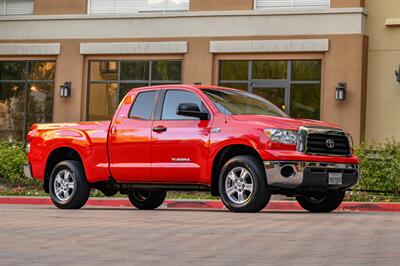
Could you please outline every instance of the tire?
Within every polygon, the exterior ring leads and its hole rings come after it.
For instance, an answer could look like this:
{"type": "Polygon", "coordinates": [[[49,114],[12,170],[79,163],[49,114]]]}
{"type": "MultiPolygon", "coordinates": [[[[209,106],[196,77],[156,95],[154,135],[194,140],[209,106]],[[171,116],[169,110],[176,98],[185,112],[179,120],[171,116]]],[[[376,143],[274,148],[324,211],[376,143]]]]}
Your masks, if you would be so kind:
{"type": "Polygon", "coordinates": [[[345,191],[328,191],[324,194],[316,197],[308,196],[297,196],[296,199],[302,208],[310,212],[315,213],[327,213],[333,211],[339,207],[343,200],[345,195],[345,191]]]}
{"type": "Polygon", "coordinates": [[[164,201],[166,197],[166,191],[147,191],[137,190],[133,190],[128,193],[128,195],[129,199],[132,205],[138,209],[143,210],[150,210],[158,208],[164,201]]]}
{"type": "Polygon", "coordinates": [[[79,209],[85,205],[89,197],[90,193],[90,187],[87,181],[82,164],[80,162],[69,160],[58,163],[53,169],[50,178],[49,187],[50,195],[51,199],[55,206],[61,209],[79,209]]]}
{"type": "Polygon", "coordinates": [[[259,160],[251,156],[236,156],[225,163],[225,164],[220,172],[219,180],[219,191],[224,204],[231,212],[258,212],[265,208],[271,197],[271,193],[267,186],[265,170],[259,160]]]}

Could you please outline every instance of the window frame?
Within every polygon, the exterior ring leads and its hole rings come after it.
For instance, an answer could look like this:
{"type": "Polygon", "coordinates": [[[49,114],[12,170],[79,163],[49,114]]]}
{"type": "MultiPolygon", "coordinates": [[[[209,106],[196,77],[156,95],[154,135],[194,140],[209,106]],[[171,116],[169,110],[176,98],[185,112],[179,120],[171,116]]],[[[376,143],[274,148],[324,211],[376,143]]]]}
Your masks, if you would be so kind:
{"type": "Polygon", "coordinates": [[[89,113],[90,109],[90,86],[93,84],[117,84],[118,88],[118,98],[120,102],[122,100],[120,92],[120,88],[121,84],[139,84],[144,85],[140,87],[153,86],[167,84],[181,84],[183,79],[183,59],[178,58],[176,59],[89,59],[87,62],[87,82],[86,101],[85,116],[85,121],[93,121],[88,119],[91,117],[89,113]],[[167,61],[180,62],[181,66],[180,73],[180,80],[152,80],[152,71],[153,63],[158,61],[167,61]],[[134,62],[137,61],[149,62],[149,75],[147,80],[129,80],[121,79],[121,63],[126,62],[134,62]],[[93,62],[97,63],[106,62],[113,62],[113,61],[117,63],[117,71],[115,80],[91,80],[91,67],[93,62]]]}
{"type": "Polygon", "coordinates": [[[313,9],[320,8],[331,8],[332,6],[332,0],[329,0],[329,5],[327,7],[313,6],[301,6],[283,7],[279,7],[261,8],[257,8],[257,1],[259,0],[254,0],[253,3],[253,10],[268,10],[285,9],[290,9],[288,10],[296,9],[313,8],[313,9]]]}
{"type": "Polygon", "coordinates": [[[277,58],[277,59],[221,59],[218,60],[218,83],[219,85],[223,84],[223,86],[239,84],[243,85],[247,84],[247,92],[253,93],[254,88],[285,88],[285,108],[284,112],[290,116],[291,106],[291,97],[292,85],[316,85],[316,84],[320,85],[320,90],[319,119],[321,119],[322,113],[322,101],[323,93],[322,89],[323,79],[323,59],[310,58],[288,59],[281,59],[277,58]],[[253,64],[257,61],[287,61],[287,77],[284,79],[253,79],[253,64]],[[292,80],[292,69],[293,71],[292,63],[296,61],[316,61],[320,62],[321,71],[321,75],[320,80],[292,80]],[[220,80],[222,67],[221,68],[222,63],[227,61],[244,61],[248,63],[247,70],[248,68],[247,80],[220,80]]]}
{"type": "Polygon", "coordinates": [[[158,121],[202,121],[198,118],[194,119],[162,119],[162,112],[164,108],[164,106],[166,95],[168,91],[183,91],[189,93],[191,93],[197,97],[198,97],[200,101],[204,107],[207,111],[208,115],[208,121],[212,120],[212,113],[202,97],[192,91],[187,90],[179,88],[167,88],[169,89],[164,89],[160,92],[159,97],[159,101],[158,101],[155,113],[155,120],[158,121]]]}
{"type": "Polygon", "coordinates": [[[23,131],[22,139],[25,143],[26,140],[25,137],[29,130],[28,126],[29,124],[28,114],[29,110],[29,87],[28,89],[29,84],[53,84],[53,99],[52,114],[52,118],[50,122],[53,121],[54,113],[54,102],[56,89],[55,84],[56,84],[55,80],[56,74],[56,59],[43,59],[25,60],[0,60],[0,63],[24,63],[24,78],[19,80],[10,80],[4,79],[4,80],[0,78],[0,83],[9,84],[17,83],[22,85],[24,96],[24,110],[23,131]],[[31,63],[40,63],[43,62],[49,62],[54,63],[54,78],[50,80],[34,80],[30,79],[31,63]]]}

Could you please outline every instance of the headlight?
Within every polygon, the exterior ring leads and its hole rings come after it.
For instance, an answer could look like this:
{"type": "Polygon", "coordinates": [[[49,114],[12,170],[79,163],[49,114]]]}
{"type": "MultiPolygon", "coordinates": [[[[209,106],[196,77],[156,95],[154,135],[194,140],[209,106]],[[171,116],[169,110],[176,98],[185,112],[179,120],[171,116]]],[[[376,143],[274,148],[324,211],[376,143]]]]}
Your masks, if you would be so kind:
{"type": "Polygon", "coordinates": [[[25,147],[25,150],[27,154],[30,152],[30,143],[28,142],[25,147]]]}
{"type": "Polygon", "coordinates": [[[293,145],[297,144],[297,138],[298,132],[293,130],[275,129],[265,129],[264,131],[267,136],[269,137],[272,142],[285,144],[289,144],[293,145]]]}

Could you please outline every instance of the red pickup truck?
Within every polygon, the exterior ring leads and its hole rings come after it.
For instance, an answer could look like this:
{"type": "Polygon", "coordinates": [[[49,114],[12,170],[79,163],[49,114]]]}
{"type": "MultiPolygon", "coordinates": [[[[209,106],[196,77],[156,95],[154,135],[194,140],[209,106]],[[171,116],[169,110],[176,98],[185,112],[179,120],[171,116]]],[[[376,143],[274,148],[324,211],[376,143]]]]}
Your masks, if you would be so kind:
{"type": "Polygon", "coordinates": [[[239,90],[212,86],[166,85],[140,88],[132,90],[123,99],[111,121],[49,124],[34,124],[27,135],[28,164],[24,168],[25,176],[43,181],[45,190],[57,207],[65,209],[81,208],[86,202],[92,189],[98,189],[108,196],[113,196],[118,192],[128,195],[132,204],[139,209],[154,209],[162,204],[168,191],[210,191],[213,196],[220,196],[228,210],[239,212],[258,212],[266,206],[272,194],[281,194],[295,198],[303,208],[311,212],[329,212],[335,210],[343,200],[346,190],[359,182],[359,160],[353,153],[351,136],[335,125],[318,121],[293,119],[268,101],[253,94],[239,90]]]}

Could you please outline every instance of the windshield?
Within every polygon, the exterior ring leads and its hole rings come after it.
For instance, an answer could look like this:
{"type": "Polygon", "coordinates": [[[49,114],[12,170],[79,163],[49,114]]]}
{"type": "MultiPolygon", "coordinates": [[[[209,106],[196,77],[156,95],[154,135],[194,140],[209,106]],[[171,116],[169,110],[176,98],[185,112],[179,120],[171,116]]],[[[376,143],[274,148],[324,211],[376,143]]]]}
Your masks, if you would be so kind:
{"type": "Polygon", "coordinates": [[[284,112],[270,102],[254,94],[242,91],[234,90],[226,90],[208,89],[204,89],[203,92],[208,96],[218,109],[222,113],[232,115],[264,115],[280,117],[288,117],[284,112]]]}

